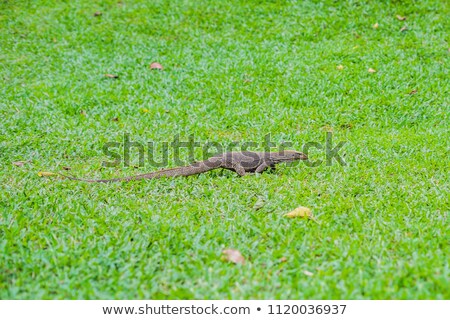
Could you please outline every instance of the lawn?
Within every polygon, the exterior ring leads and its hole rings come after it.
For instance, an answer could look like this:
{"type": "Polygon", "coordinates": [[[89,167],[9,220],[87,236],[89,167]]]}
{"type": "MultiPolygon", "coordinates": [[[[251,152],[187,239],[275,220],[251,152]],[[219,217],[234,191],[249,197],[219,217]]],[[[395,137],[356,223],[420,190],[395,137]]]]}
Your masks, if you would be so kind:
{"type": "MultiPolygon", "coordinates": [[[[175,1],[1,0],[0,13],[0,299],[450,299],[449,154],[449,8],[445,1],[351,1],[343,3],[332,1],[175,1]],[[200,144],[256,141],[255,150],[263,151],[267,135],[275,146],[288,142],[300,152],[309,141],[325,146],[327,133],[333,136],[333,147],[343,141],[340,153],[347,165],[326,161],[325,149],[310,149],[310,160],[323,162],[317,166],[280,164],[276,171],[242,177],[232,172],[217,170],[191,177],[104,184],[93,184],[37,175],[39,171],[59,172],[79,177],[112,178],[158,170],[148,160],[140,167],[137,147],[131,150],[130,165],[101,166],[111,158],[103,150],[106,143],[122,143],[125,135],[142,146],[154,141],[157,158],[164,142],[193,137],[200,144]],[[300,205],[310,208],[317,221],[283,216],[300,205]],[[221,251],[229,247],[240,251],[247,263],[238,265],[225,260],[221,251]],[[162,64],[163,70],[149,68],[154,61],[162,64]]],[[[165,168],[178,165],[172,148],[165,168]]],[[[189,151],[182,149],[179,158],[189,163],[189,151]]],[[[204,156],[200,146],[192,154],[197,161],[204,156]]]]}

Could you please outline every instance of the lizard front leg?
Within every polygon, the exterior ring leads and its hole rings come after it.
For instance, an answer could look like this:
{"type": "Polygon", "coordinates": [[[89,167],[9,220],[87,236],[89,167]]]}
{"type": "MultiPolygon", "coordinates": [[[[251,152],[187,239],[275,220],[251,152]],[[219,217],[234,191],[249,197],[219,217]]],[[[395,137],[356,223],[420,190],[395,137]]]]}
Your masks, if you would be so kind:
{"type": "Polygon", "coordinates": [[[236,173],[237,173],[241,176],[243,176],[247,174],[245,169],[242,165],[238,164],[233,164],[233,166],[232,166],[236,173]]]}

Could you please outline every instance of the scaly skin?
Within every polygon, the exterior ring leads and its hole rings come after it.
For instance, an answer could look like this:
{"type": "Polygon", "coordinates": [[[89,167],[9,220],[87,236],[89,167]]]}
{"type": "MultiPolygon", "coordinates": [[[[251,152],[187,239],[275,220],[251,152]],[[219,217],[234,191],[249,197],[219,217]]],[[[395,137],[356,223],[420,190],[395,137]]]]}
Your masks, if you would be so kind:
{"type": "Polygon", "coordinates": [[[194,163],[188,166],[178,167],[170,169],[166,169],[144,174],[119,178],[94,180],[88,179],[83,179],[62,175],[68,179],[89,182],[98,182],[103,183],[149,179],[154,179],[164,177],[168,177],[189,176],[220,168],[231,170],[236,172],[241,176],[251,173],[261,173],[268,168],[274,168],[277,163],[290,162],[298,160],[306,160],[308,156],[300,152],[290,150],[286,150],[281,152],[254,152],[250,151],[234,152],[228,152],[221,155],[214,156],[204,161],[194,163]]]}

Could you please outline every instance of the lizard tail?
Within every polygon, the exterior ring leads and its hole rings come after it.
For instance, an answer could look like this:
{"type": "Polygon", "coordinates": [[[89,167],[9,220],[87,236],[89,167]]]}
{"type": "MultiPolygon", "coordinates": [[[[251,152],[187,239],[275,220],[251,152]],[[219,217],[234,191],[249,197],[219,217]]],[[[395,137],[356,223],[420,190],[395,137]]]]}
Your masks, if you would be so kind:
{"type": "Polygon", "coordinates": [[[217,166],[209,165],[204,162],[199,162],[187,166],[161,170],[153,172],[132,176],[123,177],[119,178],[107,179],[90,179],[78,178],[61,174],[59,173],[57,174],[70,180],[80,181],[94,183],[105,183],[125,181],[126,182],[134,180],[155,179],[165,177],[169,177],[188,176],[198,174],[209,171],[213,169],[217,168],[217,166]]]}
{"type": "Polygon", "coordinates": [[[67,179],[71,180],[87,182],[94,183],[105,183],[109,182],[120,181],[124,180],[124,182],[126,178],[105,179],[89,179],[79,178],[62,174],[60,173],[55,173],[58,175],[67,179]]]}

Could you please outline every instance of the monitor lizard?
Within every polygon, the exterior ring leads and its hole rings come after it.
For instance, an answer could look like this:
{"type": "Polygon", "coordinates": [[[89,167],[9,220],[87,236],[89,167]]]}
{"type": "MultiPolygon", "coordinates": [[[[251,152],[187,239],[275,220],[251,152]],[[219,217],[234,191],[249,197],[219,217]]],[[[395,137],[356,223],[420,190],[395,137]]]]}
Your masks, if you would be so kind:
{"type": "Polygon", "coordinates": [[[307,155],[303,153],[291,150],[285,150],[278,152],[265,152],[241,151],[229,152],[211,157],[203,161],[193,163],[187,166],[171,168],[133,176],[109,179],[85,179],[68,176],[62,174],[58,174],[66,178],[79,181],[104,183],[148,179],[154,179],[164,177],[190,176],[202,173],[219,168],[227,169],[235,172],[241,176],[251,173],[260,173],[269,168],[274,168],[277,163],[290,162],[298,160],[304,160],[308,159],[307,155]]]}

